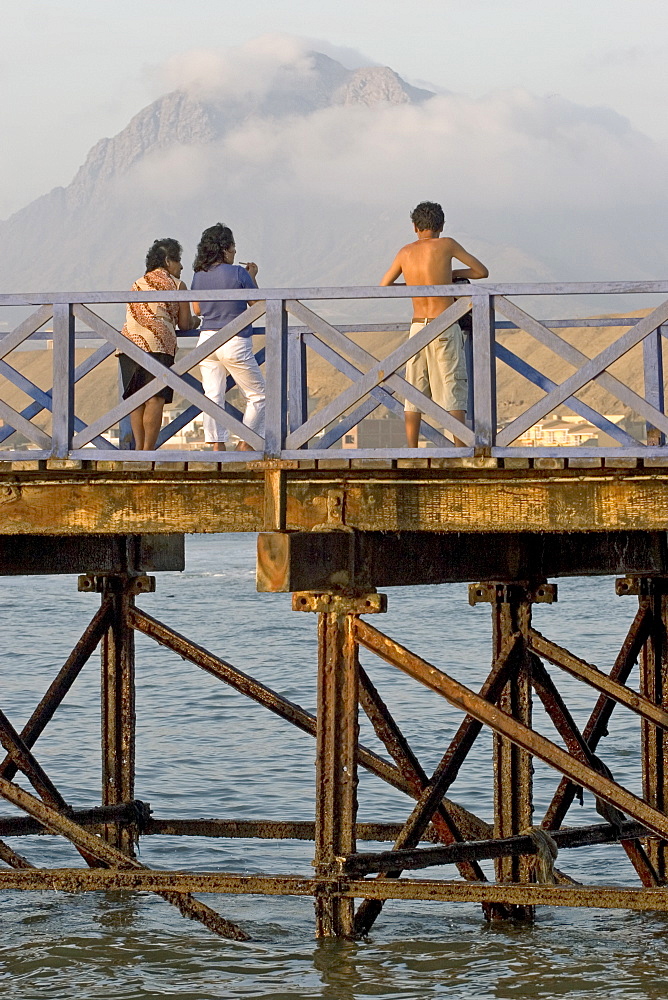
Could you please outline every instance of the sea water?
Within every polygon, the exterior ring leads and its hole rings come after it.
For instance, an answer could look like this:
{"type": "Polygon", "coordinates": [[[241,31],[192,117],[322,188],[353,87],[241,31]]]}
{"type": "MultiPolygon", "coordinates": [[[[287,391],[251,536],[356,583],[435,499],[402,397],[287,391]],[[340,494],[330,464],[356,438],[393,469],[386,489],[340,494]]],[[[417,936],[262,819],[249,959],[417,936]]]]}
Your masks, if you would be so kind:
{"type": "MultiPolygon", "coordinates": [[[[663,998],[668,991],[664,957],[668,917],[657,913],[539,908],[535,924],[486,923],[478,905],[388,901],[367,941],[315,941],[311,898],[207,895],[201,898],[252,935],[248,943],[227,942],[182,917],[166,901],[147,893],[66,893],[9,892],[0,895],[0,989],[7,1000],[121,1000],[250,998],[270,1000],[425,1000],[429,998],[663,998]]],[[[205,817],[309,820],[313,819],[314,740],[171,652],[137,634],[137,797],[150,803],[155,817],[205,817]]],[[[157,592],[137,599],[145,610],[313,713],[316,699],[316,615],[291,612],[289,595],[257,595],[254,586],[254,538],[251,534],[189,537],[185,573],[158,574],[157,592]]],[[[0,577],[0,677],[3,708],[18,729],[22,726],[95,611],[100,598],[76,592],[76,577],[0,577]]],[[[369,620],[403,644],[475,689],[490,668],[489,605],[468,606],[466,585],[388,589],[389,613],[369,620]]],[[[37,757],[66,798],[77,809],[100,803],[99,658],[94,654],[34,749],[37,757]]],[[[559,603],[533,609],[536,627],[603,669],[609,669],[636,610],[634,598],[615,598],[612,578],[559,580],[559,603]]],[[[311,874],[312,844],[304,842],[153,837],[142,838],[140,860],[153,868],[311,874]]],[[[367,652],[361,659],[427,771],[437,764],[462,717],[441,698],[367,652]]],[[[609,845],[561,852],[557,866],[587,884],[639,884],[622,848],[609,845]]],[[[599,753],[619,781],[639,793],[639,720],[618,707],[599,753]]],[[[487,820],[492,814],[491,738],[482,732],[449,795],[487,820]]],[[[361,769],[359,820],[404,821],[412,804],[403,795],[361,769]]],[[[39,866],[76,866],[84,862],[60,837],[12,838],[11,845],[39,866]]],[[[597,697],[594,691],[550,667],[579,725],[584,725],[597,697]]],[[[559,781],[555,772],[537,761],[535,799],[537,823],[559,781]]],[[[571,826],[602,822],[588,793],[583,806],[573,805],[567,821],[571,826]]],[[[534,725],[551,738],[559,740],[538,705],[534,725]]],[[[362,717],[361,741],[385,754],[362,717]]],[[[450,866],[412,874],[418,877],[456,877],[450,866]]],[[[361,843],[361,850],[390,846],[361,843]]]]}

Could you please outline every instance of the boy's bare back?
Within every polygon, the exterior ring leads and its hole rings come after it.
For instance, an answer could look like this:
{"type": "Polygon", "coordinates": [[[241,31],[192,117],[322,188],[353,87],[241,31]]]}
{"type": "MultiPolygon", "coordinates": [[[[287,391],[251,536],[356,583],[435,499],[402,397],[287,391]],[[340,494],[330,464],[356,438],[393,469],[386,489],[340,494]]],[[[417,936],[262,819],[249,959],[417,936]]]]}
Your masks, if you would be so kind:
{"type": "MultiPolygon", "coordinates": [[[[483,278],[488,276],[487,268],[453,239],[449,237],[442,237],[436,232],[429,230],[422,232],[416,230],[419,238],[414,242],[406,245],[398,253],[392,265],[381,281],[381,285],[390,285],[403,273],[406,285],[413,285],[417,286],[451,284],[454,278],[483,278]],[[453,258],[467,266],[462,268],[452,269],[453,258]]],[[[435,318],[455,301],[450,297],[419,297],[413,299],[414,318],[435,318]]]]}

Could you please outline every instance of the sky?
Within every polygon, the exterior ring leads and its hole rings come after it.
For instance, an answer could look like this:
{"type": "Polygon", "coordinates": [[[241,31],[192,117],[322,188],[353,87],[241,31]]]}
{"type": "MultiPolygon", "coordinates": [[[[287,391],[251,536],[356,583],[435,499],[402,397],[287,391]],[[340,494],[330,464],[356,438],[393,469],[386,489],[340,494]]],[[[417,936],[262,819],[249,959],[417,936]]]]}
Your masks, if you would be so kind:
{"type": "Polygon", "coordinates": [[[226,0],[200,0],[192,5],[176,0],[120,0],[94,5],[89,0],[0,0],[2,32],[0,76],[3,98],[0,104],[1,219],[57,185],[67,185],[97,139],[118,133],[135,113],[174,86],[180,67],[242,45],[265,33],[295,35],[349,66],[388,64],[409,82],[473,99],[519,89],[541,98],[563,98],[585,106],[609,108],[628,118],[632,125],[668,153],[668,116],[665,111],[668,75],[668,4],[663,0],[439,0],[414,0],[405,6],[377,0],[259,0],[243,4],[226,0]]]}

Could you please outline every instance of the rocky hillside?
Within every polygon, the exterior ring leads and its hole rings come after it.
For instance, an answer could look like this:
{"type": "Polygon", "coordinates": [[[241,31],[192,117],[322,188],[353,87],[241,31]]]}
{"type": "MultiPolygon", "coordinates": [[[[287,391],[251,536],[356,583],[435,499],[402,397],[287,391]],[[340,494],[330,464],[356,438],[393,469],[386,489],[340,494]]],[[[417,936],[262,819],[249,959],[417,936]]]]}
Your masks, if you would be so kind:
{"type": "MultiPolygon", "coordinates": [[[[240,205],[237,192],[226,191],[225,176],[229,151],[222,148],[232,135],[260,121],[279,128],[281,122],[304,119],[318,111],[368,109],[423,103],[434,95],[409,85],[387,66],[349,70],[324,54],[312,53],[309,73],[282,71],[267,90],[258,94],[200,96],[183,90],[172,91],[138,113],[118,135],[96,142],[68,188],[57,187],[0,224],[0,250],[4,259],[0,291],[126,287],[141,270],[146,249],[155,237],[173,234],[186,245],[186,267],[201,229],[220,219],[233,224],[248,220],[248,229],[253,231],[253,257],[262,262],[278,256],[270,276],[265,262],[264,277],[287,284],[310,279],[314,260],[319,271],[315,280],[339,281],[335,274],[323,275],[320,258],[330,256],[322,232],[305,243],[302,228],[303,212],[277,203],[272,220],[267,218],[266,203],[259,206],[249,191],[244,192],[247,203],[240,205]],[[285,250],[277,256],[270,231],[280,217],[284,249],[288,239],[294,240],[292,261],[286,267],[285,250]],[[215,176],[210,186],[196,185],[191,194],[189,182],[201,180],[202,163],[215,176]]],[[[369,282],[375,279],[379,265],[368,273],[369,282]]],[[[297,192],[286,192],[293,201],[297,192]]]]}
{"type": "MultiPolygon", "coordinates": [[[[457,93],[434,93],[411,85],[386,66],[349,69],[324,54],[306,51],[296,44],[217,53],[197,76],[177,74],[178,85],[133,117],[121,133],[95,143],[70,185],[52,190],[0,224],[0,291],[126,289],[142,271],[146,251],[156,237],[173,236],[184,245],[184,281],[202,229],[220,220],[234,228],[240,259],[257,261],[261,286],[376,285],[400,246],[412,239],[409,211],[421,199],[441,200],[446,210],[448,232],[488,265],[492,281],[531,281],[659,278],[668,266],[665,232],[665,156],[611,109],[587,108],[551,95],[543,98],[522,92],[494,93],[475,100],[457,93]]],[[[348,305],[337,310],[341,322],[391,322],[410,315],[409,306],[363,315],[348,305]]],[[[597,302],[593,309],[614,309],[617,304],[597,302]]]]}

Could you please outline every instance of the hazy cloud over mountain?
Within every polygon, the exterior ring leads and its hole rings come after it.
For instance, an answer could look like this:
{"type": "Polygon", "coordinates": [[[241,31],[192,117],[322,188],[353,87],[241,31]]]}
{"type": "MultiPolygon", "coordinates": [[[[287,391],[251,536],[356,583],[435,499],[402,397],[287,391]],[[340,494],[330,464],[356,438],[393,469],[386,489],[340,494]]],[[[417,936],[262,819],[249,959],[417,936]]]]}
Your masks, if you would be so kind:
{"type": "Polygon", "coordinates": [[[580,106],[556,96],[536,97],[522,90],[498,92],[476,99],[411,86],[386,67],[357,65],[359,54],[347,53],[346,64],[289,37],[267,37],[222,53],[203,50],[168,62],[164,67],[167,95],[139,113],[116,138],[100,140],[68,189],[57,188],[0,225],[4,289],[20,290],[32,287],[124,288],[138,275],[147,246],[156,236],[175,235],[184,243],[188,262],[201,229],[220,219],[233,226],[243,259],[257,259],[262,284],[376,283],[400,244],[412,238],[408,212],[425,197],[443,202],[450,232],[489,264],[493,280],[653,278],[664,274],[668,260],[664,237],[666,161],[654,143],[611,109],[580,106]]]}

